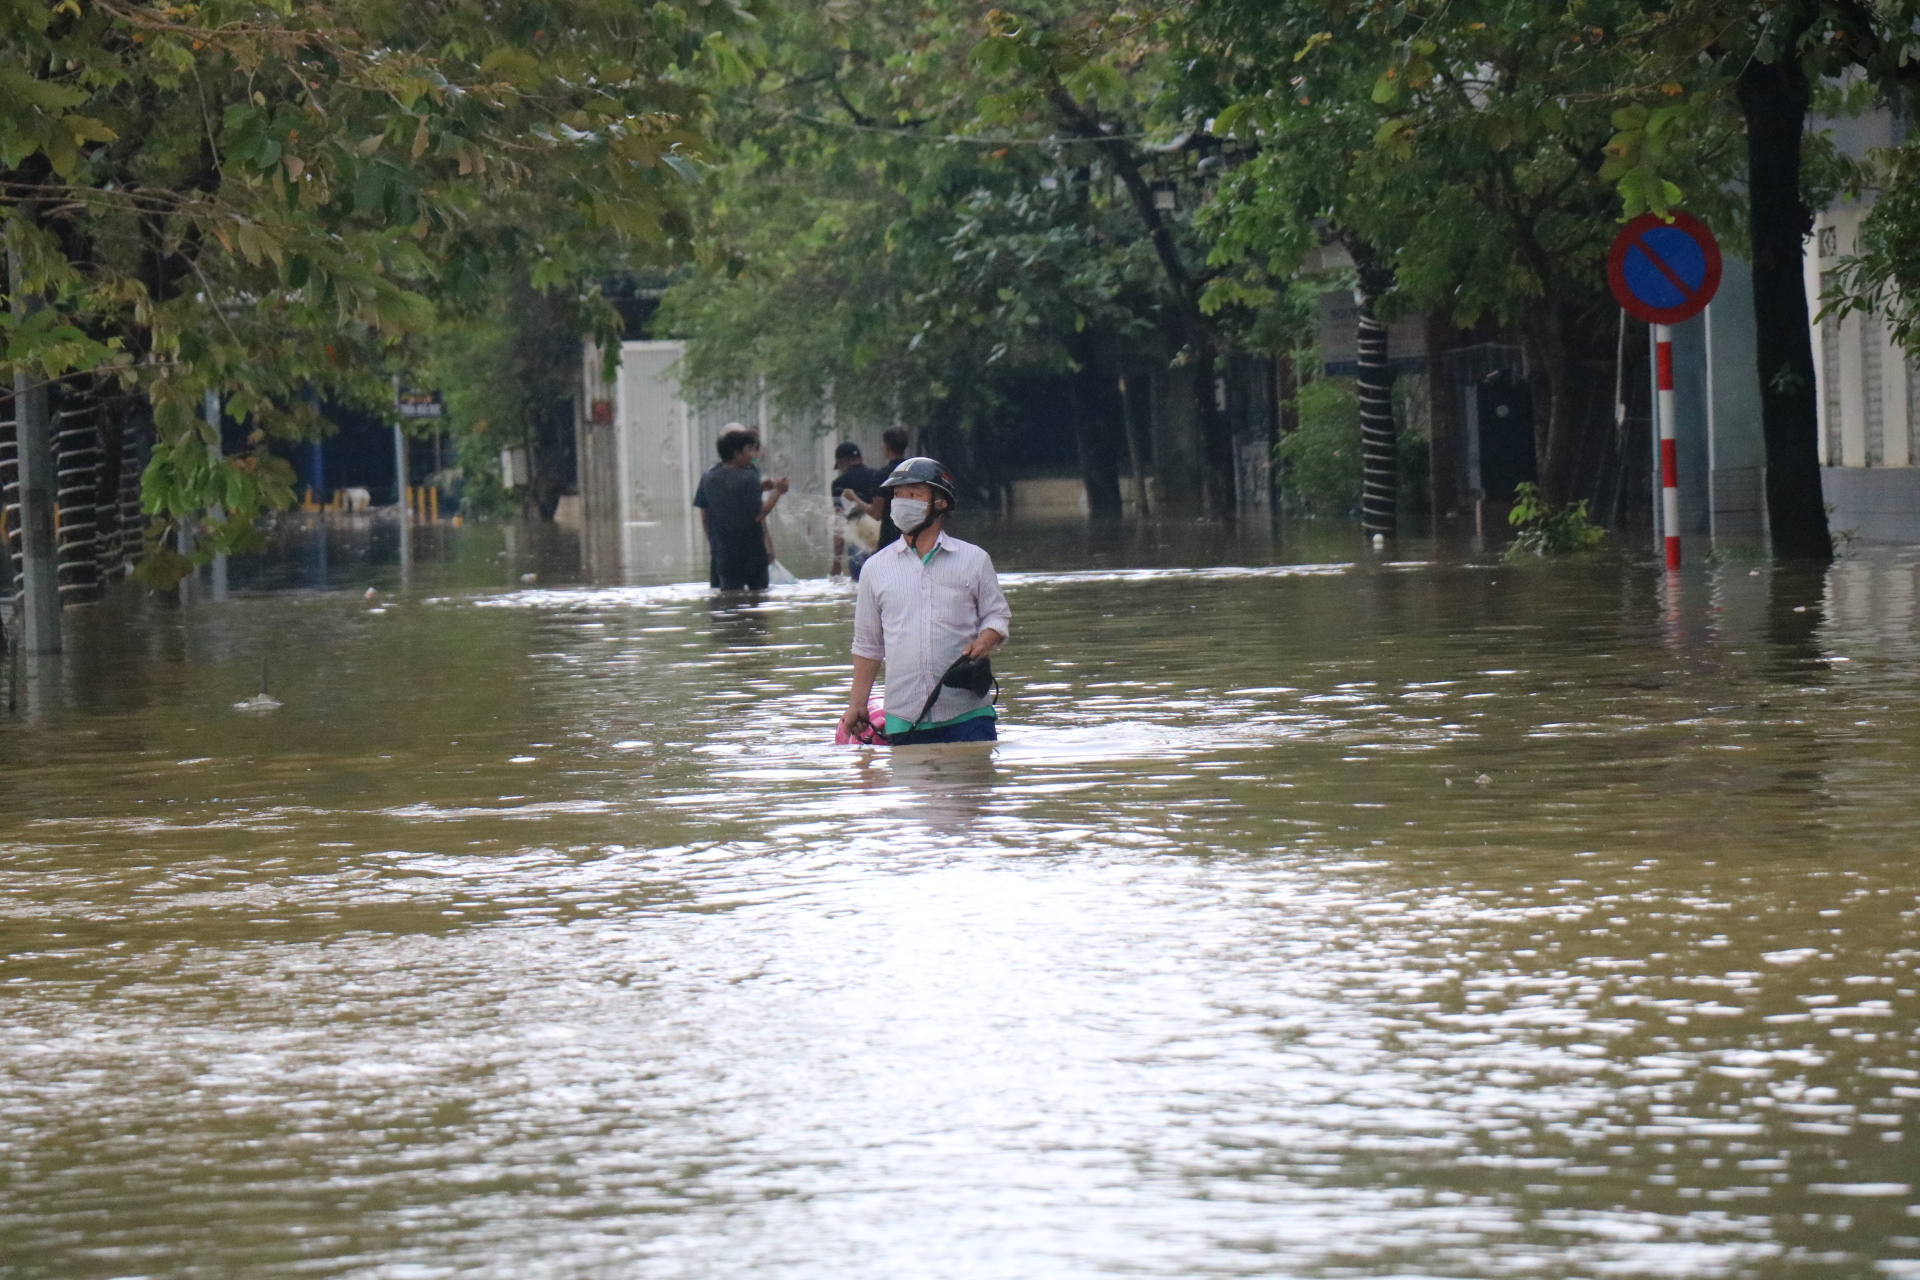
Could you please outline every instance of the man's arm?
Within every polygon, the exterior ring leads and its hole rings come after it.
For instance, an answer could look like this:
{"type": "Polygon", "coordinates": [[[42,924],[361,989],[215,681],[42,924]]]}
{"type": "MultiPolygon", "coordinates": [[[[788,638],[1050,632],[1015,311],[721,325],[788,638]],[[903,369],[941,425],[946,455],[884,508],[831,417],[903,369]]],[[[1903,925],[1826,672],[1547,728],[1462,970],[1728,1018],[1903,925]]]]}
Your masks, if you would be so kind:
{"type": "Polygon", "coordinates": [[[842,496],[850,501],[860,510],[872,518],[878,520],[884,519],[886,508],[878,496],[870,501],[862,501],[856,492],[850,488],[842,490],[842,496]]]}
{"type": "Polygon", "coordinates": [[[1006,635],[990,627],[984,627],[974,638],[963,651],[964,656],[975,658],[988,656],[1006,641],[1006,635]]]}
{"type": "Polygon", "coordinates": [[[1010,636],[1010,608],[1000,587],[990,559],[983,554],[974,585],[980,620],[980,630],[964,651],[968,657],[983,657],[997,649],[1010,636]]]}
{"type": "Polygon", "coordinates": [[[850,736],[859,737],[863,726],[871,725],[867,708],[875,681],[880,671],[885,652],[874,579],[869,575],[862,578],[857,594],[852,650],[854,671],[848,706],[840,723],[850,736]]]}
{"type": "Polygon", "coordinates": [[[760,510],[759,518],[763,520],[773,511],[782,495],[788,491],[789,483],[788,478],[782,477],[762,484],[767,493],[760,510]]]}
{"type": "Polygon", "coordinates": [[[855,655],[853,662],[853,679],[847,708],[843,713],[841,725],[851,737],[858,737],[864,729],[871,727],[868,706],[874,684],[881,668],[881,660],[855,655]]]}

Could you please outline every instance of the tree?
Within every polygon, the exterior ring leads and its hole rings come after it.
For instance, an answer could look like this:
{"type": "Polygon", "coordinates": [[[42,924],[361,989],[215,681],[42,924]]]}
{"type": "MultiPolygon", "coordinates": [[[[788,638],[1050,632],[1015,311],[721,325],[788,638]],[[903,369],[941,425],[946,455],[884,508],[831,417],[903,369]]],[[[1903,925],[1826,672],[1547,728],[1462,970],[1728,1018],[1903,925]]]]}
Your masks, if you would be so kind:
{"type": "Polygon", "coordinates": [[[681,189],[697,173],[690,120],[702,101],[691,72],[724,67],[734,56],[727,37],[751,21],[738,4],[630,4],[620,0],[415,0],[403,6],[369,0],[213,0],[197,5],[76,0],[0,0],[0,190],[7,234],[21,261],[9,289],[46,305],[6,324],[8,369],[73,388],[108,379],[149,399],[157,438],[142,492],[154,519],[145,569],[149,581],[169,582],[205,556],[250,545],[256,513],[290,501],[290,473],[268,442],[322,432],[316,398],[384,405],[388,376],[440,311],[478,304],[502,262],[524,267],[537,287],[564,279],[611,244],[669,246],[685,234],[681,189]],[[226,416],[253,429],[246,452],[220,457],[218,435],[199,413],[206,392],[221,396],[226,416]],[[226,518],[203,529],[193,558],[169,549],[174,528],[201,526],[216,505],[226,518]]]}
{"type": "Polygon", "coordinates": [[[525,448],[530,464],[530,478],[521,501],[542,519],[552,519],[570,476],[576,399],[580,383],[583,337],[596,336],[603,349],[619,340],[617,321],[593,287],[535,289],[526,272],[503,268],[489,299],[479,307],[465,307],[441,320],[418,346],[426,383],[442,389],[458,453],[463,511],[510,511],[514,500],[499,488],[499,454],[506,448],[525,448]]]}
{"type": "MultiPolygon", "coordinates": [[[[1465,3],[1425,9],[1409,5],[1310,0],[1277,7],[1235,0],[1200,0],[1188,37],[1203,54],[1193,78],[1211,82],[1217,130],[1250,149],[1240,180],[1220,186],[1216,256],[1258,260],[1275,276],[1291,273],[1320,226],[1372,248],[1371,272],[1392,271],[1385,304],[1433,309],[1466,326],[1487,314],[1519,333],[1534,371],[1538,462],[1543,488],[1556,505],[1574,497],[1586,423],[1578,412],[1581,355],[1612,325],[1601,266],[1621,212],[1618,177],[1604,173],[1617,110],[1644,110],[1665,91],[1643,81],[1644,45],[1663,25],[1659,8],[1623,0],[1572,5],[1465,3]]],[[[1662,156],[1664,168],[1711,194],[1729,177],[1731,143],[1724,129],[1704,129],[1662,156]]]]}
{"type": "Polygon", "coordinates": [[[1885,316],[1896,342],[1914,356],[1920,356],[1920,134],[1915,134],[1899,147],[1878,158],[1876,202],[1859,230],[1855,253],[1841,260],[1836,271],[1839,282],[1830,303],[1839,315],[1858,310],[1885,316]]]}
{"type": "Polygon", "coordinates": [[[1007,394],[1022,373],[1072,375],[1092,502],[1118,504],[1111,463],[1127,442],[1099,434],[1121,415],[1093,402],[1113,395],[1125,360],[1150,360],[1178,371],[1203,442],[1187,505],[1224,508],[1232,493],[1231,443],[1214,405],[1213,367],[1222,343],[1220,322],[1198,306],[1207,267],[1190,219],[1203,134],[1159,120],[1157,98],[1165,79],[1152,23],[1096,4],[1043,4],[1019,13],[947,3],[810,4],[769,22],[754,50],[764,67],[751,84],[723,101],[721,138],[736,143],[709,193],[702,272],[672,292],[662,322],[692,337],[689,366],[697,382],[716,387],[763,375],[789,410],[822,405],[829,388],[836,413],[885,420],[900,414],[991,447],[1007,394]]]}
{"type": "MultiPolygon", "coordinates": [[[[1672,109],[1672,121],[1626,120],[1614,147],[1630,214],[1644,207],[1661,211],[1695,188],[1668,179],[1660,137],[1649,125],[1663,123],[1670,137],[1711,116],[1731,91],[1745,128],[1758,373],[1766,449],[1769,529],[1775,555],[1824,563],[1833,556],[1819,473],[1817,402],[1803,256],[1817,201],[1806,161],[1825,158],[1805,127],[1818,85],[1849,73],[1885,95],[1909,96],[1920,81],[1920,64],[1912,59],[1920,7],[1909,0],[1776,0],[1770,3],[1699,0],[1677,6],[1660,39],[1649,43],[1656,65],[1712,68],[1713,77],[1696,81],[1691,101],[1672,109]]],[[[1889,276],[1885,259],[1858,265],[1851,277],[1863,298],[1878,297],[1889,276]]],[[[1890,222],[1901,217],[1899,200],[1888,209],[1890,222]]]]}

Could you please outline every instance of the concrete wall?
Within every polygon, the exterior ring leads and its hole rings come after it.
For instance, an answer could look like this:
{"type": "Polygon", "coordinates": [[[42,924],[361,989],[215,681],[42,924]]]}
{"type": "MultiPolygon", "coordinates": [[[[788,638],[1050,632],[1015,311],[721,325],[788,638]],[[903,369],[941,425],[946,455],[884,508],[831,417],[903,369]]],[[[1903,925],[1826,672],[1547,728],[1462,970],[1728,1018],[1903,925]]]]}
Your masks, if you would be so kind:
{"type": "MultiPolygon", "coordinates": [[[[1765,536],[1765,452],[1757,374],[1750,264],[1729,255],[1724,260],[1722,284],[1713,302],[1700,317],[1673,327],[1676,413],[1683,539],[1711,543],[1748,541],[1765,536]]],[[[1660,495],[1657,483],[1653,494],[1655,531],[1661,535],[1660,495]]],[[[1657,432],[1649,443],[1656,478],[1659,472],[1657,432]]]]}
{"type": "MultiPolygon", "coordinates": [[[[1705,315],[1671,327],[1674,363],[1677,455],[1681,496],[1681,537],[1685,540],[1704,540],[1712,534],[1709,396],[1710,371],[1708,364],[1707,319],[1705,315]]],[[[1657,538],[1667,536],[1661,521],[1662,503],[1657,479],[1660,473],[1657,409],[1655,427],[1650,443],[1656,486],[1654,493],[1654,524],[1657,538]]],[[[1649,342],[1653,342],[1653,329],[1649,327],[1649,342]]]]}
{"type": "Polygon", "coordinates": [[[1710,533],[1716,539],[1748,540],[1763,537],[1766,531],[1765,484],[1765,449],[1757,371],[1751,271],[1746,261],[1729,256],[1724,259],[1722,285],[1704,317],[1706,357],[1709,374],[1706,385],[1708,434],[1707,446],[1710,481],[1710,533]]]}
{"type": "Polygon", "coordinates": [[[706,548],[691,501],[700,476],[719,459],[714,445],[725,426],[735,421],[761,432],[763,474],[787,477],[792,487],[768,522],[777,556],[798,574],[825,569],[831,534],[832,503],[827,491],[834,448],[841,439],[854,439],[875,464],[882,459],[878,425],[852,429],[835,422],[830,400],[824,410],[787,415],[766,394],[750,391],[718,400],[688,402],[677,379],[686,344],[680,341],[623,342],[616,376],[605,379],[599,351],[590,344],[583,350],[581,412],[576,424],[581,496],[580,512],[590,564],[596,574],[637,578],[704,573],[706,548]]]}
{"type": "Polygon", "coordinates": [[[1884,543],[1920,543],[1920,469],[1909,467],[1822,467],[1822,483],[1833,532],[1841,542],[1884,543]]]}

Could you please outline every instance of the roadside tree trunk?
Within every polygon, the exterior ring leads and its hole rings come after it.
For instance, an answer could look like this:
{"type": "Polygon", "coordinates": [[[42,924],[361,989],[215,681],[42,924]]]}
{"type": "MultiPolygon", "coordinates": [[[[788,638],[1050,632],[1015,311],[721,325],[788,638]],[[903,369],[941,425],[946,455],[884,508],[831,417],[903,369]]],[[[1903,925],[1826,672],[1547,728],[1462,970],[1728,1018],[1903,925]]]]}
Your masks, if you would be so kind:
{"type": "MultiPolygon", "coordinates": [[[[22,363],[15,370],[12,409],[15,431],[22,573],[20,591],[23,627],[16,641],[27,654],[59,652],[61,645],[61,618],[56,541],[57,474],[48,380],[42,370],[22,363]]],[[[8,277],[16,322],[23,323],[44,304],[37,292],[26,287],[22,256],[9,244],[8,277]]]]}
{"type": "Polygon", "coordinates": [[[1737,96],[1747,124],[1752,265],[1757,358],[1766,459],[1766,485],[1771,545],[1776,558],[1827,562],[1834,556],[1819,473],[1817,395],[1803,263],[1804,240],[1814,221],[1800,190],[1801,147],[1812,90],[1798,56],[1799,39],[1810,23],[1811,6],[1796,6],[1797,27],[1783,41],[1777,62],[1747,61],[1737,80],[1737,96]]]}
{"type": "Polygon", "coordinates": [[[1219,351],[1212,325],[1200,306],[1200,285],[1182,258],[1170,222],[1155,203],[1153,190],[1143,171],[1143,158],[1133,146],[1125,145],[1105,129],[1096,107],[1081,102],[1057,82],[1045,93],[1066,128],[1078,137],[1101,144],[1101,154],[1125,187],[1163,271],[1173,306],[1173,330],[1182,346],[1182,354],[1193,371],[1194,402],[1202,443],[1202,507],[1209,515],[1231,515],[1236,498],[1232,439],[1216,399],[1216,383],[1219,373],[1219,351]]]}
{"type": "Polygon", "coordinates": [[[1112,353],[1113,344],[1102,336],[1081,344],[1077,354],[1083,368],[1069,375],[1068,393],[1089,515],[1099,518],[1118,518],[1122,513],[1122,502],[1119,481],[1119,463],[1123,445],[1114,438],[1121,412],[1113,397],[1115,359],[1112,353]]]}
{"type": "Polygon", "coordinates": [[[1572,501],[1583,436],[1574,408],[1572,355],[1568,318],[1563,307],[1551,298],[1539,308],[1537,318],[1526,337],[1534,368],[1535,403],[1542,409],[1536,418],[1536,457],[1541,490],[1549,502],[1560,506],[1572,501]]]}
{"type": "Polygon", "coordinates": [[[1390,361],[1388,326],[1376,317],[1375,302],[1393,286],[1393,272],[1382,264],[1370,245],[1351,235],[1342,238],[1355,264],[1358,282],[1357,383],[1361,433],[1363,480],[1361,502],[1362,529],[1366,534],[1397,538],[1398,442],[1392,402],[1393,370],[1390,361]]]}

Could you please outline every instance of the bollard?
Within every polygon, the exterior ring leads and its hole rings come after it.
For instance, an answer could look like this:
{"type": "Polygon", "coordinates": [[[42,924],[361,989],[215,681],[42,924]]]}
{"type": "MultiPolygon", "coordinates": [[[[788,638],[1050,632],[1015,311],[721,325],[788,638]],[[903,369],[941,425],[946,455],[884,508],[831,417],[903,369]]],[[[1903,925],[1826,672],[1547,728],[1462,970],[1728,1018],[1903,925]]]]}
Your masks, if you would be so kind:
{"type": "Polygon", "coordinates": [[[438,493],[437,487],[429,487],[428,492],[428,497],[431,510],[431,521],[437,524],[440,520],[438,493]]]}
{"type": "Polygon", "coordinates": [[[1681,568],[1680,507],[1677,468],[1676,417],[1671,327],[1662,323],[1654,327],[1657,379],[1657,400],[1662,496],[1662,531],[1664,535],[1666,568],[1671,572],[1681,568]]]}

